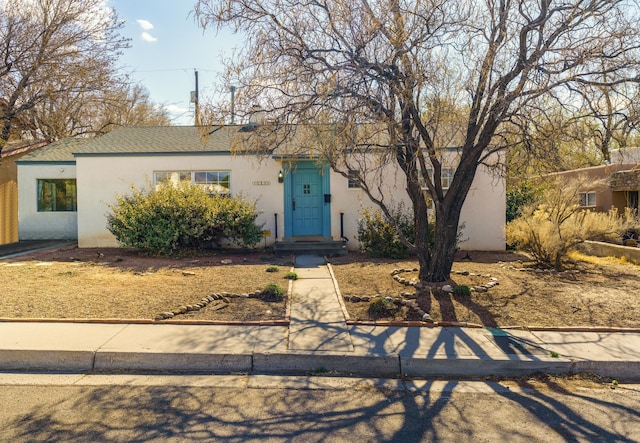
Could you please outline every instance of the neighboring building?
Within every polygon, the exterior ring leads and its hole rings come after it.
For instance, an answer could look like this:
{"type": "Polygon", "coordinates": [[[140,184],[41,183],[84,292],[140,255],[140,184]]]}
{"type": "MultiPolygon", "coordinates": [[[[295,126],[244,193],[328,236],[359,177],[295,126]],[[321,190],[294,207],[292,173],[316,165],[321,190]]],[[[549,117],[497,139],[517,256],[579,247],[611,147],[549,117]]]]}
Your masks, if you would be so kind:
{"type": "Polygon", "coordinates": [[[78,239],[77,223],[78,217],[77,207],[76,164],[73,152],[91,140],[69,138],[54,142],[37,151],[25,156],[17,162],[18,172],[19,240],[67,239],[78,239]]]}
{"type": "Polygon", "coordinates": [[[45,145],[47,142],[11,142],[6,144],[2,151],[0,158],[0,245],[5,244],[13,243],[18,241],[18,195],[17,172],[16,161],[28,153],[45,145]]]}
{"type": "MultiPolygon", "coordinates": [[[[257,222],[264,225],[267,246],[284,240],[334,239],[348,238],[347,248],[356,250],[358,213],[363,207],[372,205],[355,180],[343,177],[305,155],[287,155],[275,153],[269,156],[232,152],[233,138],[248,128],[236,125],[217,128],[203,138],[197,127],[124,127],[92,140],[69,139],[60,141],[18,161],[18,182],[20,197],[20,239],[55,238],[77,238],[80,247],[118,247],[116,239],[106,228],[107,205],[115,202],[115,196],[130,193],[131,187],[148,188],[161,182],[187,179],[212,191],[244,196],[257,202],[260,213],[257,222]]],[[[496,175],[488,168],[480,166],[462,213],[464,249],[487,250],[501,250],[505,248],[504,228],[505,218],[505,179],[496,175]]],[[[396,201],[407,200],[403,175],[391,167],[385,173],[385,196],[396,201]]]]}
{"type": "Polygon", "coordinates": [[[640,148],[626,148],[619,150],[612,150],[611,155],[611,163],[603,165],[561,172],[550,175],[567,179],[583,176],[593,183],[599,180],[605,180],[607,184],[604,189],[586,188],[581,191],[579,197],[579,206],[589,209],[602,212],[615,208],[622,214],[628,208],[638,210],[639,205],[640,179],[640,148]]]}

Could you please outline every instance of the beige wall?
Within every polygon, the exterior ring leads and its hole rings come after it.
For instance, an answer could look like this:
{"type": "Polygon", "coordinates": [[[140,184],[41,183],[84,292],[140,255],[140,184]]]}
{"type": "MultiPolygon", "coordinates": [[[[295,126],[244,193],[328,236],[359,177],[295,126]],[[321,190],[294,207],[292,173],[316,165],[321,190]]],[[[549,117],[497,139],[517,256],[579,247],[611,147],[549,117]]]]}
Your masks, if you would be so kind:
{"type": "Polygon", "coordinates": [[[72,165],[51,165],[32,164],[30,165],[19,165],[18,170],[19,240],[57,239],[77,239],[77,228],[78,212],[37,212],[37,179],[63,179],[76,178],[76,167],[72,165]]]}
{"type": "Polygon", "coordinates": [[[623,196],[621,200],[619,196],[615,196],[609,186],[609,180],[613,172],[630,169],[633,165],[623,164],[617,164],[613,165],[605,165],[568,171],[551,174],[549,175],[566,181],[583,176],[587,178],[589,183],[598,180],[604,180],[605,187],[597,191],[591,188],[587,188],[580,190],[583,192],[589,192],[594,191],[596,194],[596,205],[594,210],[604,212],[609,211],[612,207],[616,207],[622,213],[626,204],[623,196]]]}
{"type": "MultiPolygon", "coordinates": [[[[284,185],[277,181],[278,172],[283,169],[279,162],[270,158],[259,160],[255,157],[218,155],[140,156],[105,157],[81,156],[77,158],[78,210],[78,239],[80,247],[106,247],[117,246],[116,239],[106,230],[106,215],[109,210],[108,205],[115,202],[115,195],[129,193],[131,184],[139,188],[148,186],[152,179],[154,171],[231,170],[231,191],[234,196],[240,193],[258,202],[258,207],[262,212],[258,219],[272,235],[266,239],[269,246],[275,239],[274,214],[278,214],[278,240],[284,236],[284,185]]],[[[485,167],[481,167],[473,183],[469,197],[462,209],[462,220],[465,224],[463,236],[467,241],[461,244],[462,249],[481,250],[501,250],[505,248],[504,228],[505,206],[505,189],[504,180],[493,176],[485,167]]],[[[331,231],[333,239],[340,239],[340,213],[344,213],[344,234],[349,240],[348,249],[357,249],[357,223],[361,209],[372,204],[361,190],[348,189],[346,178],[332,172],[330,180],[331,198],[331,231]]],[[[406,199],[404,176],[391,167],[384,180],[387,198],[398,196],[395,200],[406,199]]]]}

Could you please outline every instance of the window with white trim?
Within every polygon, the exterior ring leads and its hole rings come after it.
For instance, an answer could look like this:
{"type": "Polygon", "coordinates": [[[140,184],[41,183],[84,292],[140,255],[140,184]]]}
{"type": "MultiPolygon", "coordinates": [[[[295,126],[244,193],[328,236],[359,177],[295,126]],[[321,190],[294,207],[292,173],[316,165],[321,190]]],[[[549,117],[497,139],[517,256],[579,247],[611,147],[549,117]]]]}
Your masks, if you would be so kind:
{"type": "Polygon", "coordinates": [[[592,191],[588,191],[590,192],[583,192],[579,193],[579,206],[582,207],[595,207],[596,205],[596,193],[592,191]]]}
{"type": "MultiPolygon", "coordinates": [[[[455,172],[455,168],[441,168],[441,181],[442,189],[446,192],[449,188],[453,179],[455,172]]],[[[427,190],[427,185],[423,175],[422,171],[419,171],[419,179],[423,190],[427,190]]],[[[433,180],[433,171],[430,167],[427,172],[429,179],[433,180]]]]}
{"type": "Polygon", "coordinates": [[[361,187],[358,171],[349,171],[348,176],[348,189],[360,189],[361,187]]]}
{"type": "Polygon", "coordinates": [[[211,194],[217,194],[230,195],[230,171],[198,171],[194,173],[194,179],[193,183],[201,186],[211,194]]]}
{"type": "Polygon", "coordinates": [[[154,173],[154,184],[157,186],[167,183],[171,183],[175,185],[183,181],[188,181],[189,183],[201,186],[211,194],[230,195],[230,171],[159,171],[154,173]]]}

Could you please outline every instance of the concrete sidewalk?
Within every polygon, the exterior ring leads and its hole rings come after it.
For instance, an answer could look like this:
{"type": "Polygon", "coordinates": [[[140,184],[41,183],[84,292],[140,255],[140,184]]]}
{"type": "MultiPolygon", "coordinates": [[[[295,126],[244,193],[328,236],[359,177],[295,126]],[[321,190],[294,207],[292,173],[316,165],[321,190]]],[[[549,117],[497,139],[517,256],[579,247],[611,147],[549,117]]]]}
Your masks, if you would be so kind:
{"type": "Polygon", "coordinates": [[[300,278],[292,284],[290,326],[234,326],[158,324],[117,324],[0,322],[0,371],[113,372],[134,372],[165,371],[187,373],[223,373],[238,372],[287,374],[333,371],[355,375],[389,377],[405,376],[428,377],[516,376],[535,372],[568,373],[590,372],[621,379],[640,378],[640,333],[619,332],[530,331],[460,328],[346,325],[333,279],[322,259],[305,256],[297,258],[295,270],[300,278]]]}

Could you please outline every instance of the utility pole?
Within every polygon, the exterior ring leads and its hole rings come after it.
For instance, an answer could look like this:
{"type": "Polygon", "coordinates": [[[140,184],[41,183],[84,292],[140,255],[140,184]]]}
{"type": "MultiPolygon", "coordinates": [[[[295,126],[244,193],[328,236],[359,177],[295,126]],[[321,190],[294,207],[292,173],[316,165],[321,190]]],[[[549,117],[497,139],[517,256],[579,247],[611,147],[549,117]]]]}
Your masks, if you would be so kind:
{"type": "Polygon", "coordinates": [[[235,116],[235,95],[236,87],[232,85],[231,87],[230,85],[231,99],[231,122],[232,126],[234,124],[235,116]]]}
{"type": "Polygon", "coordinates": [[[195,91],[192,91],[191,98],[191,102],[194,103],[195,107],[195,124],[197,127],[200,123],[199,106],[199,94],[198,77],[198,73],[197,69],[194,69],[195,79],[195,91]]]}

